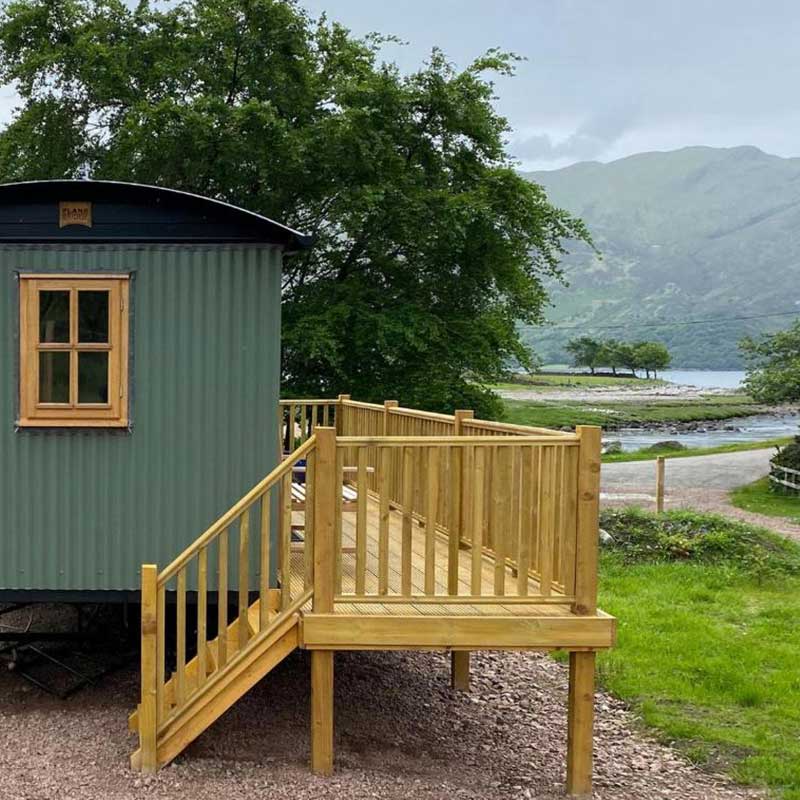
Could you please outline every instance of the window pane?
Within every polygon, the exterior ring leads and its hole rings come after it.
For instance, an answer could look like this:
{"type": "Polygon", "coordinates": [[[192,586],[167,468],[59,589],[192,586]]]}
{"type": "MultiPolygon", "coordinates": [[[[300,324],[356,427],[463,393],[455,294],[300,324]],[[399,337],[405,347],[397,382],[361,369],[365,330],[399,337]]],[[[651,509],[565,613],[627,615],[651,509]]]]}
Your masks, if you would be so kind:
{"type": "Polygon", "coordinates": [[[40,342],[59,343],[69,342],[69,298],[70,294],[68,290],[60,290],[56,291],[39,291],[39,330],[40,342]]]}
{"type": "Polygon", "coordinates": [[[69,403],[70,352],[39,352],[39,403],[69,403]]]}
{"type": "Polygon", "coordinates": [[[79,356],[78,369],[78,403],[108,403],[108,352],[80,352],[79,356]]]}
{"type": "Polygon", "coordinates": [[[108,343],[108,327],[109,295],[108,291],[79,291],[78,298],[78,341],[82,343],[108,343]]]}

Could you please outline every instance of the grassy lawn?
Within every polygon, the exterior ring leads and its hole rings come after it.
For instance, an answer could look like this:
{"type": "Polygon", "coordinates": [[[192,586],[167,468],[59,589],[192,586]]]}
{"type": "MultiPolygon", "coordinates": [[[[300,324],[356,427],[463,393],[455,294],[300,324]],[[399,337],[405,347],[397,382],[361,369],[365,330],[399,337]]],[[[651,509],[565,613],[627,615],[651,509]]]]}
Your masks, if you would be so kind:
{"type": "Polygon", "coordinates": [[[685,401],[665,401],[654,403],[579,403],[530,401],[505,399],[505,420],[513,423],[551,427],[572,426],[579,424],[593,424],[611,428],[640,423],[682,422],[729,419],[764,412],[763,407],[751,402],[743,394],[685,401]]]}
{"type": "Polygon", "coordinates": [[[774,492],[770,490],[769,479],[765,477],[754,482],[735,489],[731,494],[731,502],[736,506],[745,510],[769,516],[789,518],[800,523],[800,497],[795,497],[774,492]]]}
{"type": "Polygon", "coordinates": [[[530,375],[523,375],[515,376],[514,381],[498,384],[491,388],[509,390],[535,390],[539,389],[544,392],[558,388],[571,387],[601,388],[610,387],[633,387],[643,389],[666,385],[666,381],[624,376],[577,374],[558,374],[537,373],[530,375]]]}
{"type": "MultiPolygon", "coordinates": [[[[755,442],[748,442],[716,446],[714,447],[677,449],[653,447],[631,452],[615,453],[603,455],[602,459],[604,463],[651,460],[658,456],[663,456],[667,458],[675,458],[762,449],[770,447],[780,447],[792,441],[793,437],[785,437],[755,442]]],[[[797,500],[797,514],[800,515],[800,500],[797,500]]]]}
{"type": "Polygon", "coordinates": [[[709,515],[673,512],[658,517],[641,511],[604,511],[603,526],[614,538],[614,545],[604,547],[601,559],[601,607],[619,617],[618,646],[600,659],[600,681],[608,689],[631,704],[643,721],[698,764],[724,771],[743,783],[766,786],[784,800],[800,800],[800,625],[800,547],[760,529],[709,515]]]}

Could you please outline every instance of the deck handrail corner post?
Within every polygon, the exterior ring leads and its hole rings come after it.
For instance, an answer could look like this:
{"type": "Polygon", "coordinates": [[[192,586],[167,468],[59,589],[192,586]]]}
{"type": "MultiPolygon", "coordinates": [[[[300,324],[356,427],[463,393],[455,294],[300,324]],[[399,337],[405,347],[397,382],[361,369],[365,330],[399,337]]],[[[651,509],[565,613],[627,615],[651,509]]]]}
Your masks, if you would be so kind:
{"type": "Polygon", "coordinates": [[[341,487],[337,487],[336,464],[337,436],[336,429],[329,427],[317,427],[316,432],[316,448],[314,485],[313,578],[313,613],[331,613],[333,609],[335,578],[335,556],[334,544],[335,510],[338,496],[341,492],[341,487]]]}
{"type": "Polygon", "coordinates": [[[338,435],[344,435],[345,431],[345,418],[344,411],[346,404],[351,398],[351,394],[339,394],[335,403],[335,430],[338,435]]]}
{"type": "Polygon", "coordinates": [[[158,711],[157,702],[157,659],[158,624],[165,622],[158,619],[158,567],[154,564],[143,564],[141,570],[141,667],[140,671],[141,689],[141,700],[138,725],[140,744],[140,768],[143,773],[155,773],[158,767],[157,750],[158,711]]]}
{"type": "Polygon", "coordinates": [[[386,436],[390,435],[390,419],[391,409],[399,407],[399,401],[395,400],[385,400],[384,403],[383,424],[382,435],[386,436]]]}
{"type": "Polygon", "coordinates": [[[602,429],[598,426],[576,426],[576,433],[579,438],[578,473],[578,502],[576,527],[574,613],[582,615],[594,615],[597,609],[597,580],[598,562],[601,441],[602,429]]]}

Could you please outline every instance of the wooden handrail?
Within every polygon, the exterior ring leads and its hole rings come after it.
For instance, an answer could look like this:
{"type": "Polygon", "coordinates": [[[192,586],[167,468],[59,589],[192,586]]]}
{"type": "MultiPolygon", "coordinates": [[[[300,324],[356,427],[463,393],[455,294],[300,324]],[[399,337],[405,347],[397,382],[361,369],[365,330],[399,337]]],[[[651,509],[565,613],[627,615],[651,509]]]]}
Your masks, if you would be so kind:
{"type": "Polygon", "coordinates": [[[530,434],[539,434],[547,436],[564,436],[562,435],[574,436],[574,434],[565,434],[565,432],[555,430],[550,428],[520,425],[501,422],[477,419],[465,419],[462,424],[464,428],[493,430],[515,434],[529,435],[530,434]]]}
{"type": "Polygon", "coordinates": [[[163,570],[158,574],[158,584],[163,585],[191,560],[202,548],[206,546],[244,512],[246,511],[286,474],[291,472],[295,462],[303,457],[313,450],[317,440],[313,437],[309,439],[273,470],[218,519],[163,570]]]}
{"type": "Polygon", "coordinates": [[[510,436],[506,437],[456,436],[344,436],[337,437],[337,444],[342,447],[373,446],[395,447],[420,446],[473,447],[477,445],[505,446],[538,444],[545,445],[557,444],[561,446],[580,446],[579,438],[573,434],[560,434],[552,436],[510,436]]]}

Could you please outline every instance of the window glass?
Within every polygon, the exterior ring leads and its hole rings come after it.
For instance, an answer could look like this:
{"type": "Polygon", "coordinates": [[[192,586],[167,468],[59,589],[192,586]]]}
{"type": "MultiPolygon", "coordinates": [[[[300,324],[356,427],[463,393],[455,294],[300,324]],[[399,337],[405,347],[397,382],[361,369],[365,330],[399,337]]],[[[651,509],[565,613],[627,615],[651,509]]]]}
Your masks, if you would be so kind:
{"type": "Polygon", "coordinates": [[[70,339],[69,314],[69,302],[70,294],[68,290],[39,291],[39,337],[41,343],[68,343],[70,339]]]}
{"type": "Polygon", "coordinates": [[[88,403],[103,404],[108,403],[108,352],[80,352],[78,364],[78,404],[84,404],[88,403]]]}
{"type": "Polygon", "coordinates": [[[109,302],[109,293],[105,291],[92,291],[78,291],[78,343],[108,343],[109,302]]]}
{"type": "Polygon", "coordinates": [[[39,353],[39,403],[69,403],[70,365],[70,352],[66,351],[49,352],[45,351],[39,353]]]}

